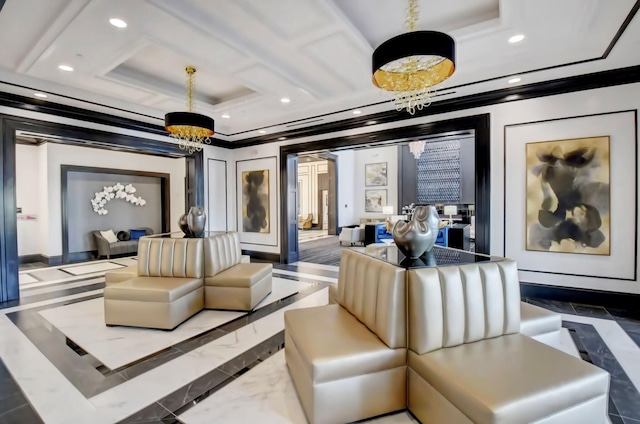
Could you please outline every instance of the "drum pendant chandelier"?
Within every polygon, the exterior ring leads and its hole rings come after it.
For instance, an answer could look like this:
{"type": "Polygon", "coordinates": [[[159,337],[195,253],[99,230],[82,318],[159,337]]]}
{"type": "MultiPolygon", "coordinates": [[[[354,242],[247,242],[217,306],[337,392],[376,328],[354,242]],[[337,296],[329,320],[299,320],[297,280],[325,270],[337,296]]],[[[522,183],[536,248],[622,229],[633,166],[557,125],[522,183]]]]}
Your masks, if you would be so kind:
{"type": "Polygon", "coordinates": [[[376,87],[395,93],[395,107],[399,111],[404,109],[412,115],[416,110],[421,110],[431,104],[431,99],[435,92],[435,86],[449,78],[455,72],[455,42],[453,38],[445,33],[434,31],[414,31],[419,16],[418,5],[418,0],[409,0],[405,27],[408,32],[389,39],[379,46],[373,53],[372,60],[373,83],[376,87]]]}
{"type": "Polygon", "coordinates": [[[165,127],[171,137],[178,140],[180,148],[187,151],[190,154],[203,149],[204,143],[208,144],[212,143],[209,137],[214,134],[214,120],[207,116],[195,113],[194,111],[193,96],[195,67],[187,66],[185,70],[187,74],[187,100],[188,112],[173,112],[165,114],[165,127]]]}

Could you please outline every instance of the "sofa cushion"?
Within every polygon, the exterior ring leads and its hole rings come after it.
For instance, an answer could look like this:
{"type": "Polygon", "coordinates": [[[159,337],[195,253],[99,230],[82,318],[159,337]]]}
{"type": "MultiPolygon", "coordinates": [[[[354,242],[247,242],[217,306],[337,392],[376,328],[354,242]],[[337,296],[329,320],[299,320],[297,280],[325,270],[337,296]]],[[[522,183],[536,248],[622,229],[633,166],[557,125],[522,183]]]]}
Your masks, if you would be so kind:
{"type": "Polygon", "coordinates": [[[228,232],[211,236],[207,238],[203,239],[204,245],[204,255],[205,259],[204,264],[206,277],[214,276],[219,273],[241,262],[242,253],[240,247],[239,237],[237,232],[228,232]]]}
{"type": "Polygon", "coordinates": [[[514,334],[437,350],[421,355],[409,350],[408,366],[425,380],[474,423],[507,424],[533,422],[607,393],[609,374],[588,363],[520,334],[514,334]]]}
{"type": "Polygon", "coordinates": [[[118,269],[107,271],[105,274],[105,284],[107,285],[119,283],[137,277],[137,264],[126,267],[118,269]]]}
{"type": "Polygon", "coordinates": [[[204,271],[203,262],[203,239],[195,238],[184,239],[164,238],[144,237],[139,240],[138,257],[138,275],[143,276],[158,277],[203,278],[204,271]]]}
{"type": "Polygon", "coordinates": [[[521,320],[520,333],[527,336],[532,337],[543,334],[561,330],[561,318],[560,314],[555,313],[543,308],[523,302],[521,302],[521,320]]]}
{"type": "Polygon", "coordinates": [[[306,371],[314,383],[321,383],[406,366],[406,348],[391,349],[354,316],[338,304],[318,307],[285,311],[285,331],[299,353],[306,371]]]}
{"type": "Polygon", "coordinates": [[[219,273],[214,276],[205,278],[205,286],[239,287],[244,288],[251,287],[257,283],[272,272],[273,264],[261,263],[249,263],[245,264],[241,263],[231,267],[219,273]]]}
{"type": "Polygon", "coordinates": [[[202,279],[192,278],[156,277],[136,277],[121,283],[105,287],[104,292],[105,299],[138,301],[159,302],[167,303],[172,302],[197,289],[203,286],[202,279]]]}

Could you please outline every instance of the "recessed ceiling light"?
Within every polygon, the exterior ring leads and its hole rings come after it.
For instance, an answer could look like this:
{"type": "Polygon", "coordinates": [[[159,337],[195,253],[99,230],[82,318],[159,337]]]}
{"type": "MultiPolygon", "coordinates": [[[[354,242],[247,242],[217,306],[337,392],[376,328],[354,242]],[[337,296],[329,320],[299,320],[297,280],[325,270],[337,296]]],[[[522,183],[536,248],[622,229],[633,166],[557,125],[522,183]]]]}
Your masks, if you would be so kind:
{"type": "Polygon", "coordinates": [[[47,98],[48,96],[46,94],[37,92],[33,94],[35,95],[33,96],[40,98],[47,98]]]}
{"type": "Polygon", "coordinates": [[[517,77],[511,79],[510,80],[509,78],[508,83],[513,84],[521,81],[521,78],[517,77]]]}
{"type": "Polygon", "coordinates": [[[281,141],[286,139],[286,137],[280,137],[277,139],[281,141]]]}
{"type": "Polygon", "coordinates": [[[526,37],[522,34],[518,34],[509,38],[509,42],[512,43],[517,43],[522,41],[526,37]]]}
{"type": "Polygon", "coordinates": [[[359,110],[354,110],[352,113],[355,115],[361,114],[361,111],[359,110]]]}
{"type": "Polygon", "coordinates": [[[290,101],[290,99],[285,97],[286,98],[282,98],[279,100],[283,103],[289,103],[290,101]]]}
{"type": "Polygon", "coordinates": [[[264,130],[259,130],[260,135],[261,134],[265,134],[267,132],[264,130]]]}
{"type": "Polygon", "coordinates": [[[127,23],[121,19],[117,18],[111,18],[109,21],[111,25],[112,25],[118,28],[125,28],[127,27],[127,23]]]}
{"type": "Polygon", "coordinates": [[[225,119],[229,119],[230,117],[230,115],[228,114],[224,114],[220,116],[225,119]]]}
{"type": "Polygon", "coordinates": [[[366,124],[368,125],[372,125],[377,123],[377,121],[367,121],[366,124]]]}
{"type": "Polygon", "coordinates": [[[67,72],[71,72],[74,71],[74,68],[68,65],[63,65],[65,64],[57,66],[59,69],[67,72]]]}

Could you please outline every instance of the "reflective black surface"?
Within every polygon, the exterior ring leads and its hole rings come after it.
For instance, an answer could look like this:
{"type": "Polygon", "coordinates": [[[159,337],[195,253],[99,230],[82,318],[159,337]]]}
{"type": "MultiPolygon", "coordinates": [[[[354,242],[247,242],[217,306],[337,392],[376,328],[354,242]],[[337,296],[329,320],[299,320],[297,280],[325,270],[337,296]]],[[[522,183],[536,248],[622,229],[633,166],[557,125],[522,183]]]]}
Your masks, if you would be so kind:
{"type": "Polygon", "coordinates": [[[412,269],[451,265],[460,265],[481,262],[497,262],[505,259],[501,257],[491,256],[455,249],[437,246],[434,246],[432,250],[427,252],[418,259],[412,259],[405,257],[395,245],[390,245],[372,244],[365,247],[352,247],[353,250],[384,261],[395,266],[407,269],[412,269]]]}

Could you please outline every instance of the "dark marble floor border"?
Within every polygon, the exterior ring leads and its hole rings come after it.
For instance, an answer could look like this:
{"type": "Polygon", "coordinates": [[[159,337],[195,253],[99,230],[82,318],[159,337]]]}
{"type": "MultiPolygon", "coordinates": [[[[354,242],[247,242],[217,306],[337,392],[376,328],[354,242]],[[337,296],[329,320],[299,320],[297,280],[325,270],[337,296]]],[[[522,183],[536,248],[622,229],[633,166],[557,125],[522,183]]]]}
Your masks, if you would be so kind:
{"type": "MultiPolygon", "coordinates": [[[[77,294],[95,290],[103,289],[105,285],[104,282],[99,282],[93,284],[80,287],[59,290],[53,292],[30,296],[6,302],[0,303],[0,310],[12,307],[20,306],[24,306],[44,301],[77,294]]],[[[99,279],[104,277],[95,277],[99,279]]]]}
{"type": "Polygon", "coordinates": [[[65,285],[86,282],[94,280],[103,280],[101,281],[96,281],[96,283],[100,282],[104,282],[104,277],[96,276],[98,277],[88,277],[90,278],[85,277],[80,279],[51,284],[46,285],[37,287],[30,287],[20,288],[21,298],[31,297],[30,293],[39,290],[47,288],[64,288],[65,285]]]}
{"type": "Polygon", "coordinates": [[[612,422],[635,423],[635,420],[640,420],[640,394],[620,364],[593,325],[568,321],[563,321],[563,327],[567,328],[583,360],[591,363],[609,372],[610,376],[609,407],[609,415],[612,422]]]}
{"type": "Polygon", "coordinates": [[[311,281],[307,278],[300,278],[293,276],[280,276],[283,278],[299,282],[313,282],[314,286],[272,303],[251,313],[177,343],[138,361],[116,370],[109,370],[100,361],[68,341],[64,334],[46,321],[38,312],[60,306],[103,297],[98,295],[55,304],[36,307],[10,313],[6,315],[18,328],[47,358],[85,397],[90,398],[138,376],[229,333],[254,322],[272,313],[325,288],[327,283],[311,281]]]}

